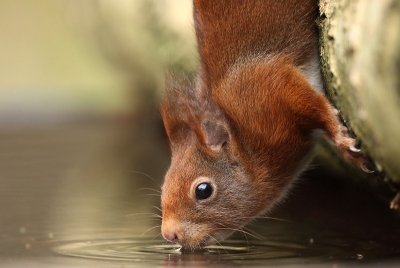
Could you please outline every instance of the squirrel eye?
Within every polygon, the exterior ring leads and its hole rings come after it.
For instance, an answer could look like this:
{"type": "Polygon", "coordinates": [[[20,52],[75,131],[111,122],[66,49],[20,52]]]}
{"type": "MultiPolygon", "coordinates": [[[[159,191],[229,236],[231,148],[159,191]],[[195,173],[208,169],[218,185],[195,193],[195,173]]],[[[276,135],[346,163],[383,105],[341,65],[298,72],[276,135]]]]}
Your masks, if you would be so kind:
{"type": "Polygon", "coordinates": [[[197,200],[203,200],[208,198],[212,195],[213,191],[213,188],[211,184],[209,183],[200,183],[196,188],[195,192],[197,200]]]}

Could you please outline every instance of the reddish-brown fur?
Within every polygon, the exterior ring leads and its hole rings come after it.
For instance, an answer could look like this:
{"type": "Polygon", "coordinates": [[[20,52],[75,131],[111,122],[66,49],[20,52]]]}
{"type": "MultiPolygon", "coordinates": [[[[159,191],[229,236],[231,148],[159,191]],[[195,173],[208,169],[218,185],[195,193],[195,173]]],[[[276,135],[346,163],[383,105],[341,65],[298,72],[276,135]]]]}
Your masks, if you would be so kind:
{"type": "Polygon", "coordinates": [[[166,239],[192,248],[218,242],[260,214],[266,211],[283,196],[291,181],[297,177],[307,164],[314,146],[316,130],[323,130],[331,137],[347,159],[361,165],[366,163],[353,146],[354,140],[346,136],[333,108],[322,94],[314,90],[302,71],[302,67],[310,65],[317,50],[317,33],[315,24],[317,5],[315,0],[296,1],[292,0],[279,1],[273,0],[194,0],[195,26],[200,58],[200,65],[198,75],[194,83],[184,79],[167,81],[167,91],[161,107],[164,124],[172,147],[172,161],[162,189],[162,208],[163,214],[162,233],[166,239]],[[198,201],[193,191],[197,184],[204,181],[209,182],[215,190],[210,198],[198,201]]]}

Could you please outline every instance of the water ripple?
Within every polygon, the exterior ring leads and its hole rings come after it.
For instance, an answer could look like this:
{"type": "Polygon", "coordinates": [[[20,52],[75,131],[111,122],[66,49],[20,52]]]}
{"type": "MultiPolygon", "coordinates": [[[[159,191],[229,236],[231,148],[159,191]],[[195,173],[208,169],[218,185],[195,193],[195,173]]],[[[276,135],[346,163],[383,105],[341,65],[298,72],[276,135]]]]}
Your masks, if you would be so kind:
{"type": "Polygon", "coordinates": [[[226,241],[220,245],[214,245],[208,246],[200,250],[193,251],[183,250],[179,245],[167,243],[162,240],[134,239],[110,239],[108,240],[72,241],[63,243],[53,248],[53,251],[65,256],[93,259],[114,260],[120,261],[155,260],[187,259],[189,255],[192,258],[198,258],[225,261],[256,260],[281,259],[304,258],[313,258],[319,256],[326,256],[327,247],[319,247],[314,249],[311,245],[301,245],[301,244],[267,241],[252,242],[237,240],[226,241]]]}

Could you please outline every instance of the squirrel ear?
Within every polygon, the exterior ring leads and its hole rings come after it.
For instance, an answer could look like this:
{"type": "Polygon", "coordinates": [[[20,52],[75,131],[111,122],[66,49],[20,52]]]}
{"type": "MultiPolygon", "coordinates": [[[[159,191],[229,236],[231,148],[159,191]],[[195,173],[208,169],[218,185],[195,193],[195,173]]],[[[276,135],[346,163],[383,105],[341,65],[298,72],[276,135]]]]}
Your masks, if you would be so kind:
{"type": "Polygon", "coordinates": [[[218,122],[210,120],[204,120],[202,123],[201,127],[205,137],[205,142],[207,146],[211,149],[216,152],[219,152],[226,144],[229,138],[229,135],[228,130],[226,126],[218,122]]]}

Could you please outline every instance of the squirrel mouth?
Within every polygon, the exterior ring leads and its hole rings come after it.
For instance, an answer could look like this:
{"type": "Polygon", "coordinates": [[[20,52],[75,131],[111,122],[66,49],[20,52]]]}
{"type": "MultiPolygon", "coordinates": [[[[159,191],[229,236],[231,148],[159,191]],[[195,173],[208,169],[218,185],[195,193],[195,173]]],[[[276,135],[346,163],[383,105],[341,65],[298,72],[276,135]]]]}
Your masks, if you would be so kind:
{"type": "Polygon", "coordinates": [[[222,230],[224,231],[219,231],[214,233],[203,235],[201,238],[199,237],[192,239],[189,240],[191,241],[183,241],[180,244],[184,250],[188,250],[188,249],[192,251],[198,250],[211,245],[218,244],[223,240],[230,236],[233,232],[234,231],[226,230],[222,230]]]}

